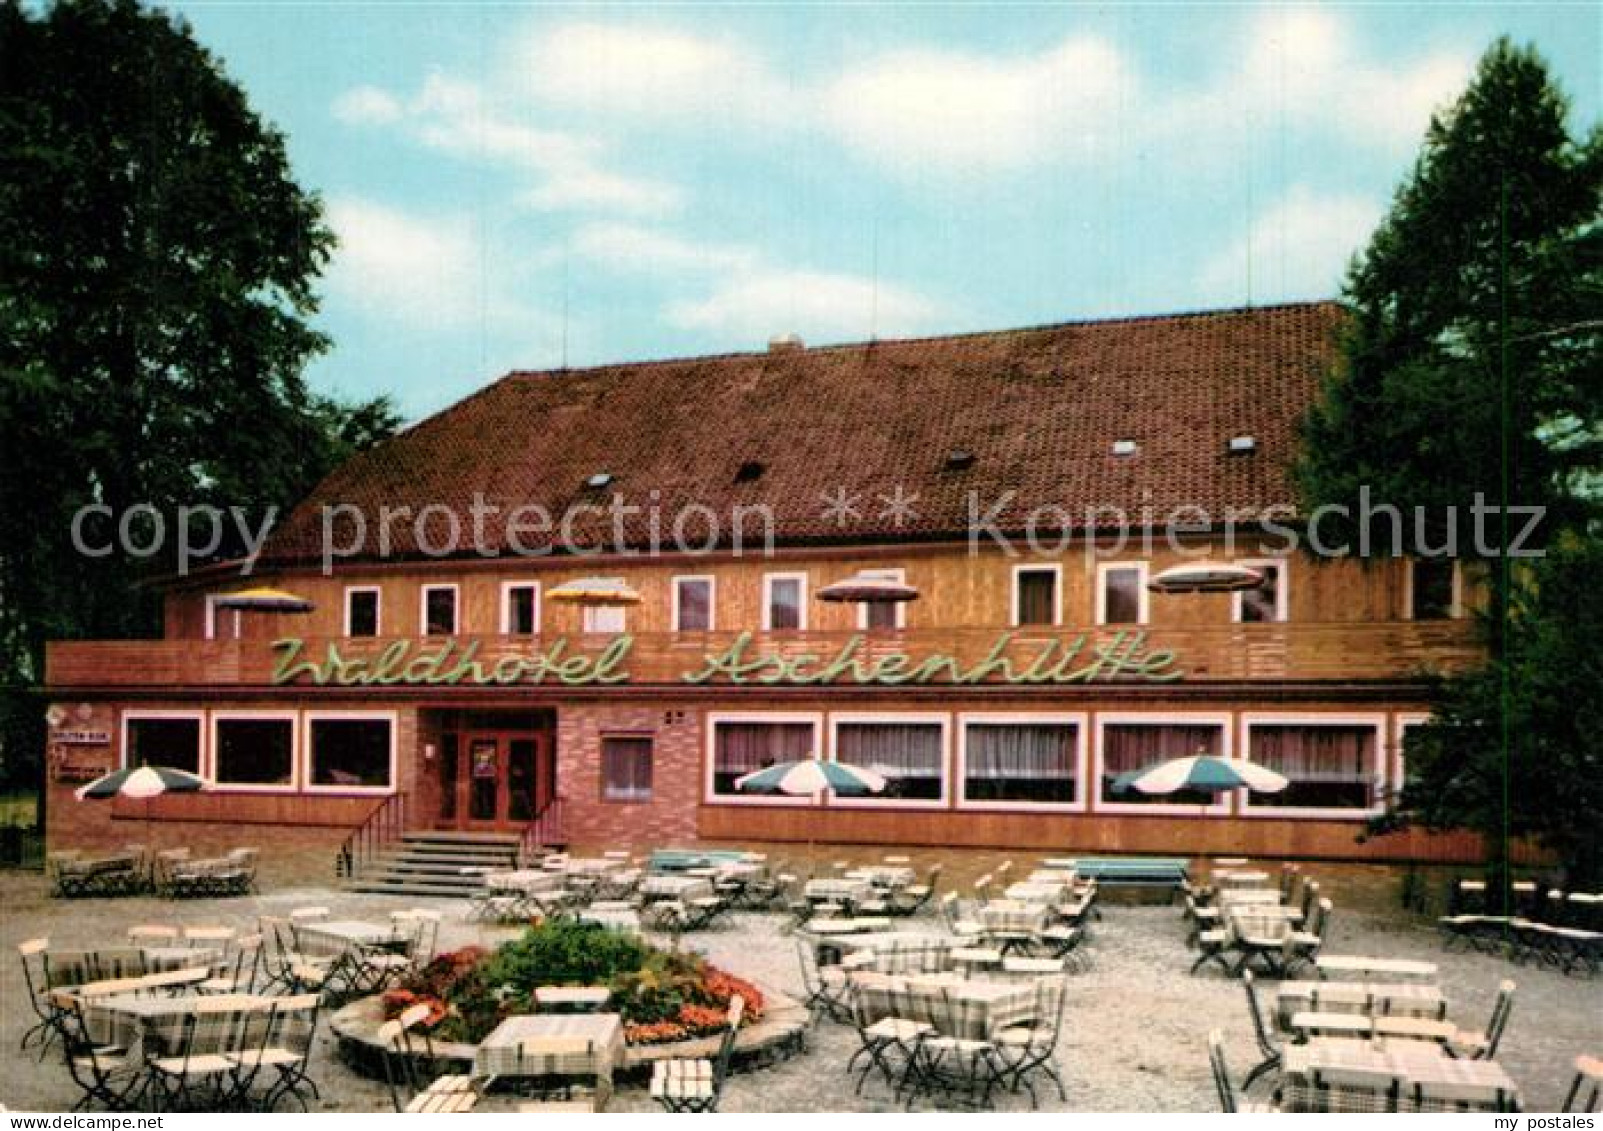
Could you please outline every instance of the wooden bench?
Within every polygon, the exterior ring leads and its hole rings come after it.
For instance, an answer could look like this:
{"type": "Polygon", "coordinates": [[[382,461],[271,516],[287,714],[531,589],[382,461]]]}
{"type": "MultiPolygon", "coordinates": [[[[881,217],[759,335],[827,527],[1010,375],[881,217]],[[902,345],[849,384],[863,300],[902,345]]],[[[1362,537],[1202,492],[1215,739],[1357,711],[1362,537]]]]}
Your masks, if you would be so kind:
{"type": "Polygon", "coordinates": [[[1434,981],[1438,976],[1438,965],[1430,961],[1342,955],[1322,955],[1316,958],[1315,963],[1321,977],[1328,980],[1348,980],[1378,982],[1387,981],[1434,981]]]}
{"type": "Polygon", "coordinates": [[[405,1108],[405,1113],[440,1114],[470,1112],[479,1102],[479,1093],[472,1077],[464,1075],[449,1075],[437,1078],[411,1100],[405,1108]]]}

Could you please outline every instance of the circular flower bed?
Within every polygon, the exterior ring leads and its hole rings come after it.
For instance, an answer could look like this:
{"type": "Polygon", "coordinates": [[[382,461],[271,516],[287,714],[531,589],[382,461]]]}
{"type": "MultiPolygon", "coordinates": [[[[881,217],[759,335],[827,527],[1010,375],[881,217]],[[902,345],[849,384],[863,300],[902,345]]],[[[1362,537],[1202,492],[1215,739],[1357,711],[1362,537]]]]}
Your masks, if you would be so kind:
{"type": "Polygon", "coordinates": [[[626,1042],[633,1045],[673,1042],[712,1034],[722,1028],[729,1001],[738,994],[745,1000],[745,1018],[752,1023],[762,1017],[763,997],[754,985],[711,965],[697,955],[654,947],[636,934],[591,923],[562,920],[534,924],[519,938],[491,951],[475,946],[438,955],[428,964],[382,996],[386,1019],[421,1001],[431,1006],[428,1028],[440,1040],[477,1043],[507,1016],[535,1012],[533,994],[536,987],[555,985],[605,985],[613,992],[613,1006],[623,1017],[626,1042]]]}

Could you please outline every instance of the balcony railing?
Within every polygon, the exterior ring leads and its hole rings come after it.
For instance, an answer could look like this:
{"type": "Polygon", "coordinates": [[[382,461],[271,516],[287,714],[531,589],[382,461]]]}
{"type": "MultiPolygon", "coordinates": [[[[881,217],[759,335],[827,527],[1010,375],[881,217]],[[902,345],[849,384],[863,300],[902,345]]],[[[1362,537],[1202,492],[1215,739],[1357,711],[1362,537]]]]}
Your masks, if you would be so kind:
{"type": "Polygon", "coordinates": [[[626,692],[630,686],[775,686],[849,684],[890,686],[949,683],[1037,685],[1114,682],[1360,681],[1408,679],[1460,670],[1483,655],[1466,621],[1398,622],[1112,627],[926,629],[870,632],[666,633],[611,637],[306,638],[294,648],[264,640],[153,640],[53,643],[47,652],[47,685],[53,689],[266,687],[284,685],[362,688],[512,686],[581,686],[626,692]]]}

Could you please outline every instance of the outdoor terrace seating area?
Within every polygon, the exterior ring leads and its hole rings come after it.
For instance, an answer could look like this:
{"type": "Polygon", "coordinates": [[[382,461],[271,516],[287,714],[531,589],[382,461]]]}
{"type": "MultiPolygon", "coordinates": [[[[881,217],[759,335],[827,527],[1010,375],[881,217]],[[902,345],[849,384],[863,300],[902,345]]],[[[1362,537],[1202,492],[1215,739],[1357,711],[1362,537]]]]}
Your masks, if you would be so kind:
{"type": "Polygon", "coordinates": [[[130,844],[116,851],[91,854],[70,850],[52,852],[46,856],[46,870],[54,896],[65,898],[130,895],[151,892],[170,899],[239,896],[256,890],[259,849],[252,847],[237,847],[215,857],[197,857],[187,848],[167,849],[152,853],[144,845],[130,844]]]}
{"type": "Polygon", "coordinates": [[[1603,893],[1571,892],[1543,888],[1533,881],[1513,881],[1506,901],[1496,901],[1486,880],[1458,880],[1449,888],[1448,913],[1437,921],[1446,948],[1464,946],[1486,953],[1502,954],[1519,965],[1536,964],[1556,969],[1564,973],[1596,974],[1603,969],[1603,893]]]}
{"type": "MultiPolygon", "coordinates": [[[[1603,1038],[1587,1007],[1595,984],[1568,978],[1577,994],[1554,997],[1561,969],[1532,963],[1516,984],[1499,985],[1500,955],[1457,944],[1439,956],[1363,926],[1358,910],[1334,911],[1342,882],[1279,862],[1186,861],[1179,906],[1126,904],[1106,875],[1081,875],[1071,856],[975,853],[961,857],[869,849],[806,853],[771,845],[758,851],[602,849],[545,856],[488,877],[481,895],[411,907],[395,899],[301,889],[208,902],[205,917],[162,915],[168,904],[138,897],[103,901],[116,930],[81,933],[63,919],[17,948],[28,999],[26,1090],[85,1108],[465,1111],[1077,1109],[1131,1104],[1243,1110],[1510,1110],[1596,1102],[1596,1081],[1584,1073],[1603,1038]],[[545,983],[462,1054],[438,1035],[439,1008],[419,1000],[376,1019],[364,1075],[332,1055],[336,1014],[412,979],[435,956],[518,938],[529,922],[597,922],[639,933],[669,951],[696,951],[759,986],[770,1010],[787,999],[804,1008],[806,1035],[755,1052],[746,1033],[759,1020],[724,1010],[695,1043],[638,1045],[615,985],[545,983]],[[1216,930],[1235,941],[1188,979],[1216,930]],[[1129,1055],[1173,1065],[1163,1075],[1130,1076],[1129,1055]],[[1263,926],[1271,909],[1285,928],[1273,947],[1263,926]]],[[[72,905],[99,916],[100,900],[72,905]]]]}

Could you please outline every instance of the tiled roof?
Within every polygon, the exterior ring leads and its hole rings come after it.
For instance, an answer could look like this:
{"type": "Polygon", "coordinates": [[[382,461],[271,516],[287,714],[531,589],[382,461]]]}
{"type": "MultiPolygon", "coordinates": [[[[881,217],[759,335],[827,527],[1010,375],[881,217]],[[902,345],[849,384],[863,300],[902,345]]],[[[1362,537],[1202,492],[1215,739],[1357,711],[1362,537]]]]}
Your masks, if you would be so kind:
{"type": "MultiPolygon", "coordinates": [[[[1194,505],[1222,518],[1225,509],[1291,505],[1288,469],[1298,422],[1333,359],[1342,310],[1333,302],[1088,322],[986,333],[612,365],[571,371],[513,373],[336,470],[277,528],[263,556],[280,562],[320,553],[323,506],[352,505],[365,512],[372,558],[381,507],[449,507],[468,535],[475,495],[494,511],[483,522],[488,547],[506,548],[503,517],[514,508],[535,503],[558,521],[575,504],[607,505],[615,494],[631,505],[658,507],[665,539],[680,508],[693,503],[710,509],[727,531],[733,506],[767,505],[780,543],[892,541],[960,536],[968,529],[972,495],[982,513],[1013,493],[997,525],[1015,529],[1039,506],[1046,521],[1085,525],[1088,507],[1120,508],[1133,515],[1194,505]],[[854,502],[858,516],[841,523],[825,509],[836,491],[854,502]],[[900,486],[915,514],[896,516],[880,498],[900,486]],[[1255,437],[1251,454],[1230,454],[1229,439],[1240,434],[1255,437]],[[947,467],[949,453],[962,450],[974,457],[966,470],[947,467]],[[1115,440],[1135,440],[1135,455],[1112,454],[1115,440]],[[589,476],[611,474],[605,488],[586,488],[589,476]]],[[[613,518],[580,512],[580,536],[612,545],[613,518]]],[[[410,521],[394,524],[391,557],[417,554],[410,521]]],[[[627,520],[624,541],[638,547],[650,541],[649,513],[627,520]]],[[[444,538],[446,516],[435,510],[430,542],[444,538]]],[[[519,538],[526,549],[548,540],[532,530],[519,538]]],[[[705,526],[694,520],[685,529],[698,539],[705,526]]]]}

